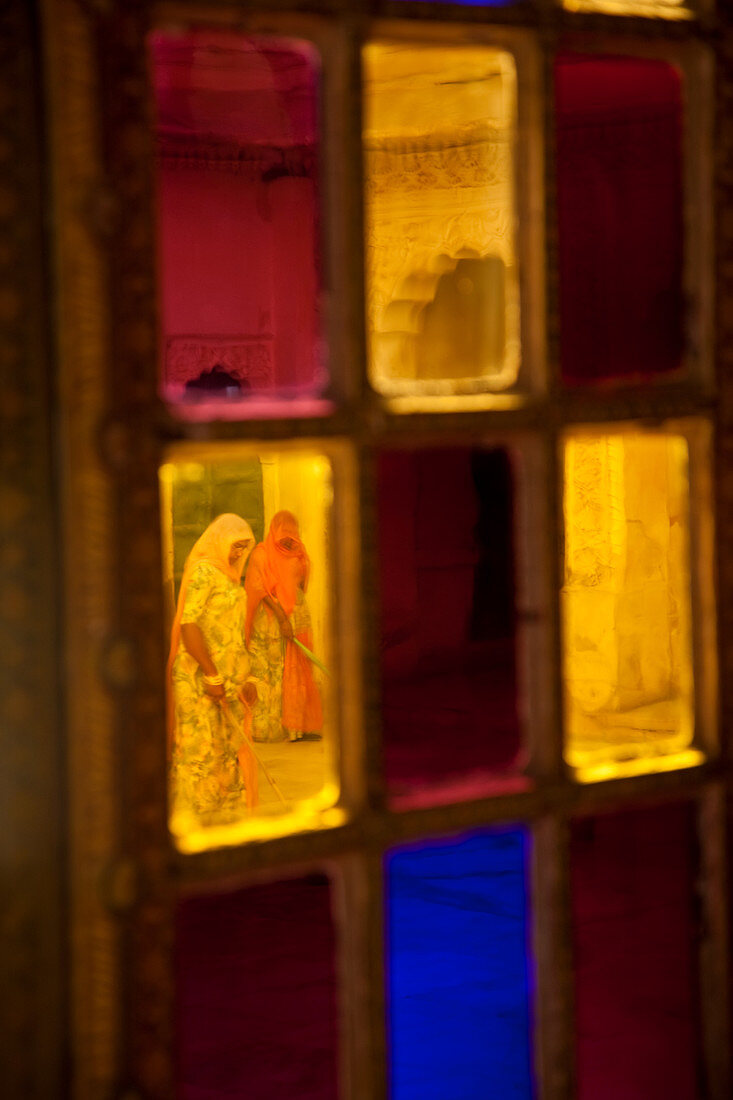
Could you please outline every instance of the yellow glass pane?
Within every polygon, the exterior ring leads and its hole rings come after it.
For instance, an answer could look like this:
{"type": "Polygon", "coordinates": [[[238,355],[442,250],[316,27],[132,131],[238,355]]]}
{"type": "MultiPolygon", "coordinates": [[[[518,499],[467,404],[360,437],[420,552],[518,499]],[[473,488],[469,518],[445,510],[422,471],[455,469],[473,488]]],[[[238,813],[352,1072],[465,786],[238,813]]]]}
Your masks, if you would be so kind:
{"type": "Polygon", "coordinates": [[[674,19],[689,19],[693,17],[693,12],[690,5],[686,5],[683,0],[563,0],[563,6],[570,11],[602,12],[614,15],[620,15],[674,19]]]}
{"type": "Polygon", "coordinates": [[[314,447],[241,445],[224,448],[195,447],[176,448],[160,472],[164,559],[163,572],[171,644],[168,671],[170,778],[170,827],[180,848],[187,851],[339,823],[338,748],[335,709],[333,640],[331,635],[333,560],[331,521],[335,456],[314,447]]]}
{"type": "Polygon", "coordinates": [[[511,53],[487,47],[450,47],[392,41],[370,43],[363,50],[367,297],[370,374],[374,387],[389,395],[450,395],[499,391],[516,382],[520,359],[519,294],[515,238],[514,146],[516,135],[516,69],[511,53]]]}
{"type": "Polygon", "coordinates": [[[566,438],[564,478],[565,580],[562,594],[566,723],[566,759],[583,781],[698,764],[703,755],[692,747],[694,720],[690,592],[688,444],[682,436],[627,431],[607,434],[576,433],[566,438]]]}

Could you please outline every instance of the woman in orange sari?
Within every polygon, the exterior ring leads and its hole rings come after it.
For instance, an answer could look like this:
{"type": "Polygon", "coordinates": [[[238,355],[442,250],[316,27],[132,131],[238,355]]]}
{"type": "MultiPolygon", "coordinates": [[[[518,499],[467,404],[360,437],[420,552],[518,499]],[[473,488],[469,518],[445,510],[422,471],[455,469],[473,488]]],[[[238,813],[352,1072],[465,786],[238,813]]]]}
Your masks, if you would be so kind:
{"type": "Polygon", "coordinates": [[[253,708],[253,739],[257,741],[276,741],[320,738],[323,722],[321,700],[309,660],[293,639],[312,649],[313,643],[310,615],[305,597],[310,573],[310,560],[300,536],[298,520],[289,511],[280,511],[273,518],[265,540],[256,546],[251,556],[245,579],[247,599],[246,638],[251,660],[250,676],[256,685],[258,698],[253,708]]]}
{"type": "Polygon", "coordinates": [[[197,540],[186,561],[172,631],[168,670],[168,724],[173,814],[185,824],[222,824],[242,817],[246,807],[257,805],[257,766],[247,742],[251,724],[250,707],[257,695],[249,676],[250,662],[244,639],[246,597],[240,580],[255,540],[250,526],[238,515],[224,514],[217,517],[197,540]]]}

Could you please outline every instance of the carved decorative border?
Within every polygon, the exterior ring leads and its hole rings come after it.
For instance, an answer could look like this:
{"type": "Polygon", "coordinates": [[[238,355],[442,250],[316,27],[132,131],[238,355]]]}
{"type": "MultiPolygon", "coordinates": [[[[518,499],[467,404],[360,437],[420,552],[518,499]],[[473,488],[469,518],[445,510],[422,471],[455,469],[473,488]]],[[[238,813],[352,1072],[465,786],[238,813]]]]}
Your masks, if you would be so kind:
{"type": "Polygon", "coordinates": [[[316,178],[317,174],[317,154],[313,148],[305,145],[295,146],[284,150],[265,146],[251,147],[220,141],[197,142],[167,134],[159,143],[158,154],[160,161],[168,168],[184,169],[191,168],[226,171],[256,181],[266,178],[268,173],[298,177],[316,178]]]}
{"type": "Polygon", "coordinates": [[[166,339],[165,352],[165,380],[167,385],[181,387],[188,381],[194,378],[218,365],[241,382],[248,383],[253,390],[260,390],[274,384],[273,342],[271,337],[252,335],[213,336],[200,334],[172,335],[166,339]]]}
{"type": "Polygon", "coordinates": [[[44,0],[43,14],[53,209],[58,371],[61,558],[64,563],[65,620],[61,646],[67,695],[66,727],[69,798],[68,839],[68,895],[70,990],[68,1023],[74,1071],[69,1090],[75,1100],[91,1100],[111,1094],[122,1075],[124,972],[119,911],[126,905],[130,891],[123,853],[120,755],[115,742],[116,705],[106,682],[115,660],[117,523],[114,486],[109,470],[118,442],[108,430],[102,451],[100,442],[110,407],[110,348],[108,254],[110,235],[120,211],[106,177],[102,158],[96,35],[104,4],[57,0],[44,0]]]}
{"type": "Polygon", "coordinates": [[[142,0],[126,0],[104,14],[98,25],[98,65],[104,126],[103,165],[117,212],[106,241],[110,298],[109,417],[100,434],[100,446],[107,459],[113,496],[115,593],[114,631],[110,634],[106,678],[115,700],[115,731],[119,772],[116,790],[123,812],[120,827],[124,910],[122,943],[126,1045],[123,1078],[149,1100],[170,1096],[173,1090],[172,1041],[172,923],[173,881],[168,831],[163,678],[165,659],[158,481],[161,442],[158,427],[158,339],[157,335],[154,209],[154,138],[149,91],[146,40],[150,25],[150,6],[142,0]]]}

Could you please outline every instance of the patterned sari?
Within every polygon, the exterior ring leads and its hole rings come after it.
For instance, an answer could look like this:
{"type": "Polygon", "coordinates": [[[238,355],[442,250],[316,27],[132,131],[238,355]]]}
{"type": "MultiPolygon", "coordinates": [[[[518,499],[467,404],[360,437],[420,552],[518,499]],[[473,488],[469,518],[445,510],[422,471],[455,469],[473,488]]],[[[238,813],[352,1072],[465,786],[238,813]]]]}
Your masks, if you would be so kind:
{"type": "Polygon", "coordinates": [[[174,817],[211,825],[239,819],[258,802],[256,763],[246,743],[252,716],[240,693],[249,678],[250,663],[244,640],[246,597],[240,581],[244,560],[231,565],[228,556],[233,542],[253,539],[250,527],[239,517],[228,514],[218,517],[196,543],[186,563],[173,630],[169,668],[169,729],[171,741],[171,794],[174,817]],[[224,708],[206,693],[201,667],[182,642],[181,625],[194,622],[201,632],[210,657],[223,680],[227,703],[224,708]]]}

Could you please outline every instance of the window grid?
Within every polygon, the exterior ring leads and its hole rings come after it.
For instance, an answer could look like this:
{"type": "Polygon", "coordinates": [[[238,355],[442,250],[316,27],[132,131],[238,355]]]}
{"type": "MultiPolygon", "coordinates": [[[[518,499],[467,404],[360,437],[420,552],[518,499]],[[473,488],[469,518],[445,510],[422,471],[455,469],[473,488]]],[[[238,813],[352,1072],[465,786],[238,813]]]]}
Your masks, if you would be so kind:
{"type": "MultiPolygon", "coordinates": [[[[568,985],[569,943],[566,816],[654,798],[694,797],[698,805],[703,858],[702,901],[709,931],[703,946],[704,1036],[710,1096],[727,1097],[721,1037],[728,1027],[722,985],[728,933],[721,884],[726,810],[720,769],[715,760],[689,774],[646,775],[580,788],[564,777],[560,712],[560,637],[556,596],[561,575],[558,440],[564,424],[692,416],[709,418],[709,397],[695,384],[571,398],[552,383],[550,399],[515,411],[399,417],[368,393],[363,377],[360,176],[358,138],[344,121],[359,118],[357,70],[359,41],[371,33],[352,4],[333,3],[327,8],[344,14],[332,38],[348,60],[332,85],[324,142],[332,188],[338,164],[346,164],[352,192],[328,246],[336,295],[334,361],[342,357],[334,388],[345,406],[328,421],[211,425],[194,429],[159,415],[156,400],[149,178],[144,170],[146,94],[140,59],[151,13],[146,6],[103,23],[97,56],[81,15],[65,10],[49,18],[47,36],[63,45],[52,47],[58,81],[69,54],[82,63],[83,79],[67,96],[86,95],[100,66],[108,134],[103,163],[142,236],[107,221],[116,188],[91,184],[91,210],[69,220],[98,231],[109,265],[115,371],[88,405],[83,403],[81,440],[65,439],[66,468],[92,472],[111,517],[103,536],[110,575],[131,563],[148,575],[137,594],[100,588],[99,602],[110,609],[103,669],[106,688],[99,691],[95,670],[88,661],[72,679],[71,695],[81,700],[84,676],[93,681],[92,704],[72,715],[72,732],[94,730],[93,745],[104,730],[115,731],[115,764],[123,778],[112,833],[122,857],[110,860],[106,906],[129,916],[108,928],[108,951],[127,962],[125,1004],[151,999],[154,1025],[127,1017],[133,1040],[125,1059],[127,1073],[152,1095],[163,1095],[170,1070],[165,1056],[170,985],[155,969],[155,956],[167,939],[172,895],[313,866],[331,871],[347,922],[340,965],[346,993],[345,1079],[348,1097],[379,1097],[384,1091],[383,985],[381,855],[385,848],[409,837],[445,833],[495,821],[527,821],[535,835],[533,911],[538,973],[537,1036],[539,1094],[551,1100],[572,1095],[572,1006],[568,985]],[[546,618],[538,661],[557,672],[544,691],[544,718],[533,758],[536,790],[463,804],[392,814],[385,809],[380,770],[379,720],[374,688],[373,608],[365,608],[366,638],[363,672],[367,717],[364,744],[366,793],[355,819],[334,832],[277,839],[259,845],[180,856],[169,851],[164,811],[165,761],[145,749],[145,738],[164,727],[155,629],[160,603],[153,587],[159,573],[156,541],[135,538],[157,515],[155,481],[164,441],[341,436],[355,440],[359,471],[365,594],[374,592],[373,449],[396,439],[432,442],[456,437],[484,442],[495,435],[531,439],[545,472],[535,491],[549,502],[544,551],[532,564],[542,568],[546,618]],[[90,440],[109,402],[128,413],[139,409],[139,434],[133,440],[122,413],[113,414],[101,433],[103,466],[90,440]],[[125,886],[130,867],[150,889],[138,897],[125,886]],[[140,724],[132,743],[128,732],[131,715],[140,724]]],[[[551,141],[547,139],[546,194],[550,364],[557,361],[555,258],[551,141]]],[[[60,148],[70,120],[59,107],[54,116],[61,202],[70,202],[79,191],[70,169],[77,153],[60,148]]],[[[111,341],[100,322],[95,345],[81,365],[62,347],[67,400],[83,370],[96,374],[111,341]]],[[[100,514],[84,502],[89,477],[72,482],[66,493],[67,514],[93,526],[100,514]]],[[[70,296],[64,331],[90,349],[90,334],[70,296]]],[[[209,9],[181,3],[162,7],[165,18],[211,20],[209,9]]],[[[303,18],[266,16],[269,29],[305,34],[303,18]]],[[[552,129],[547,80],[555,44],[545,39],[545,138],[552,129]]],[[[100,264],[100,253],[84,239],[80,246],[87,274],[100,264]]],[[[578,17],[571,25],[615,30],[613,19],[578,17]]],[[[60,240],[58,266],[68,271],[76,240],[60,240]]],[[[436,18],[419,5],[399,4],[401,17],[436,18]]],[[[79,834],[74,842],[92,863],[100,857],[79,834]]],[[[535,16],[511,8],[505,18],[531,24],[535,16]]],[[[475,11],[455,9],[456,25],[478,18],[475,11]]],[[[104,790],[112,790],[112,770],[105,760],[101,772],[104,790]]],[[[77,1005],[82,1028],[94,994],[77,1005]]],[[[68,545],[82,547],[83,535],[68,530],[68,545]]],[[[77,636],[76,652],[89,657],[88,641],[77,636]]],[[[100,1074],[116,1060],[100,1050],[100,1074]]],[[[232,8],[219,17],[242,22],[232,8]]],[[[495,8],[481,17],[501,22],[495,8]]]]}

